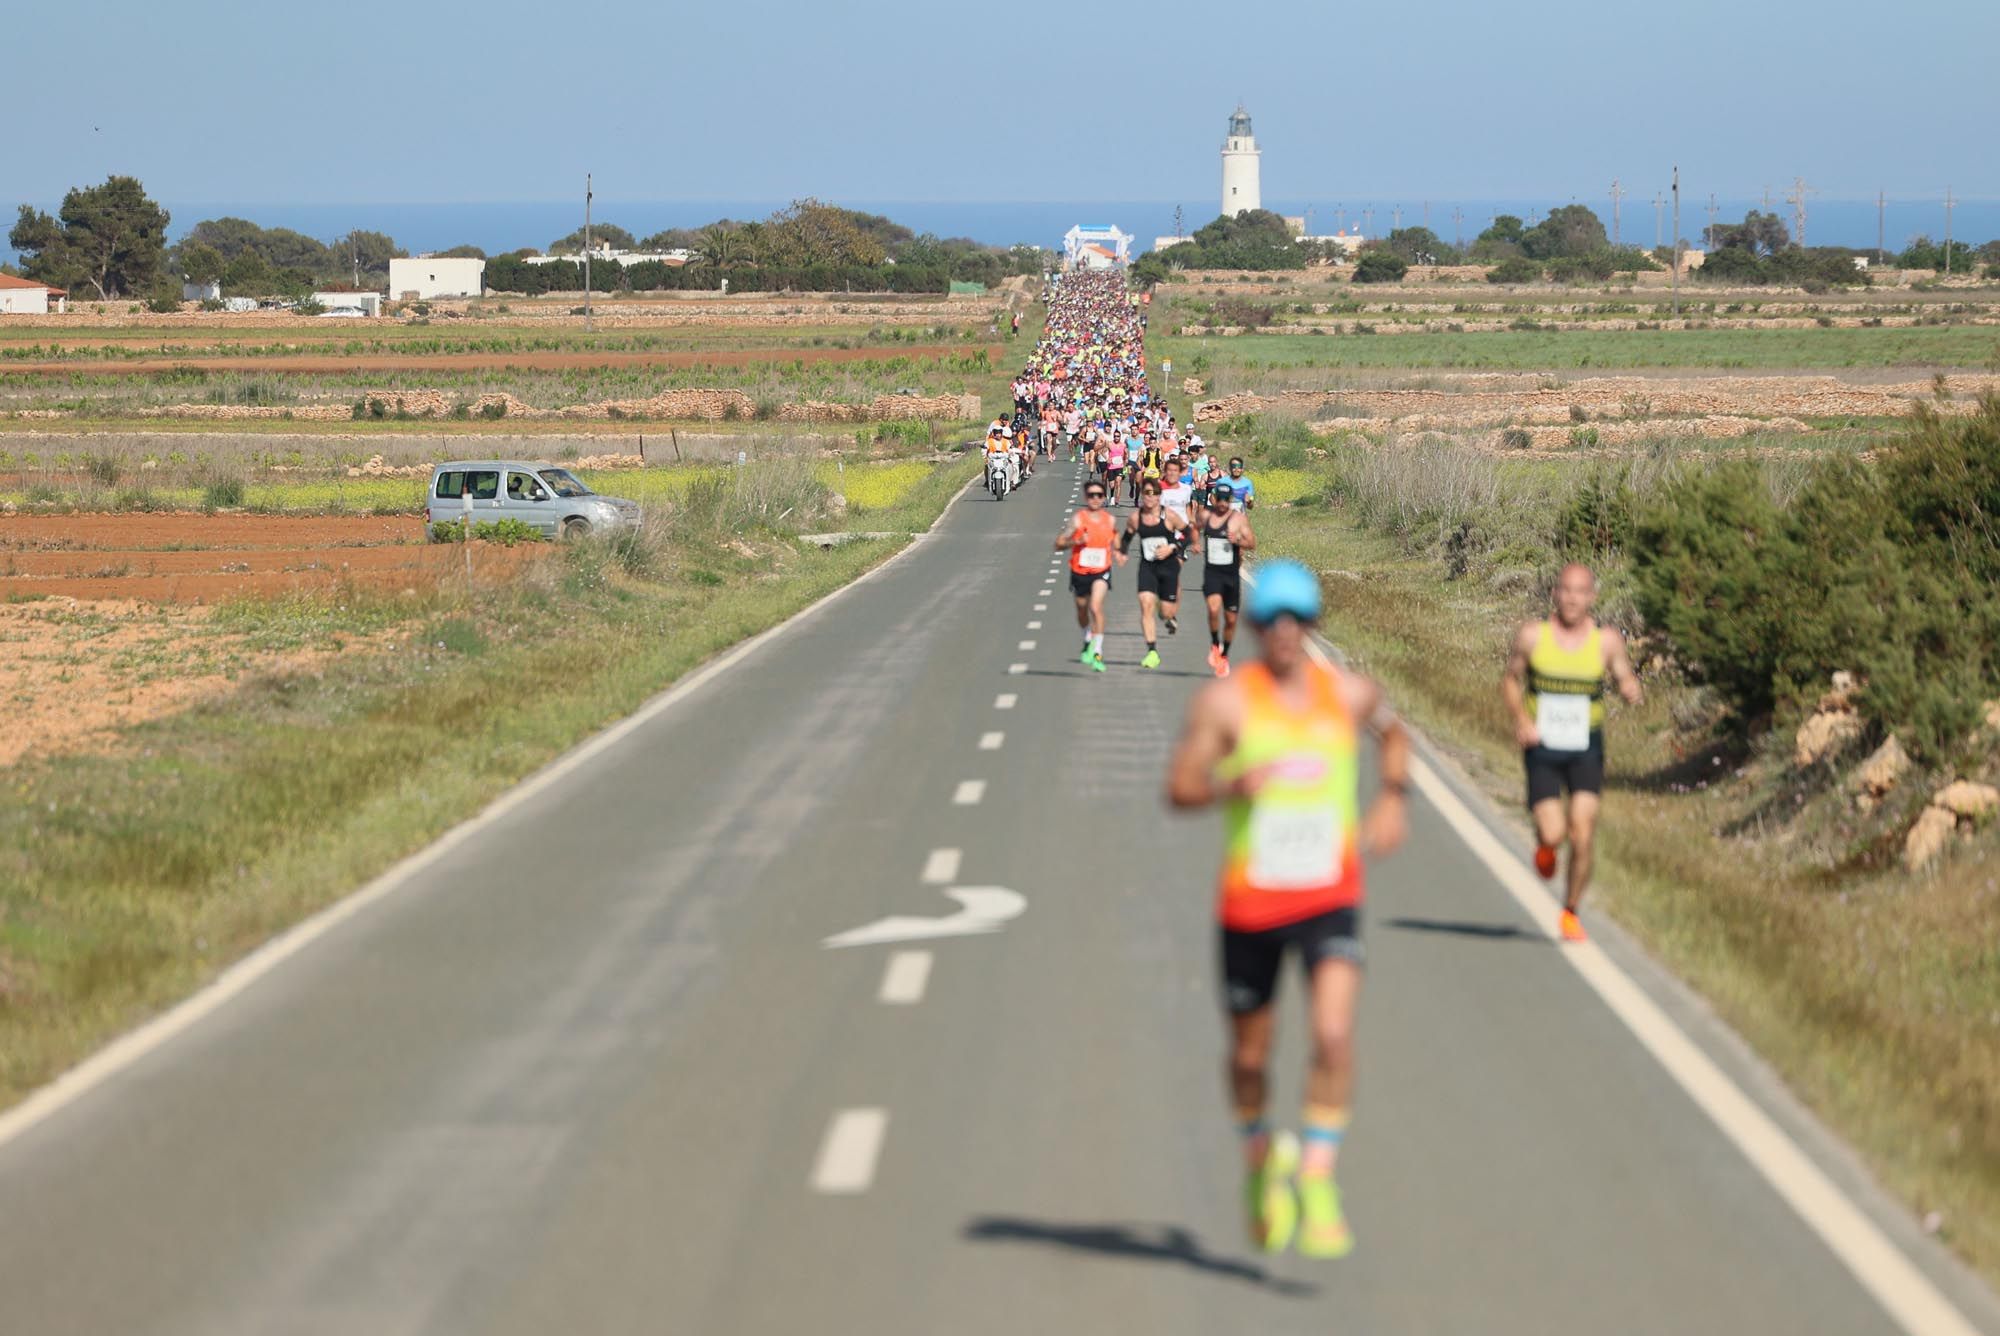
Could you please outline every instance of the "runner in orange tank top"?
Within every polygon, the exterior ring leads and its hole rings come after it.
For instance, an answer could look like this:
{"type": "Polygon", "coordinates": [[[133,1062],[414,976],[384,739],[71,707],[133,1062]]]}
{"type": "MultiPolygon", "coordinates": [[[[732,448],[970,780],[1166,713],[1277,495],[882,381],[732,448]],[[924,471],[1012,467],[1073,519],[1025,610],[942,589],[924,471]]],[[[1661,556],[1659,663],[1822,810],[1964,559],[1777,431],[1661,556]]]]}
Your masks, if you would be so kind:
{"type": "Polygon", "coordinates": [[[1107,671],[1102,656],[1104,628],[1104,606],[1110,587],[1112,565],[1126,562],[1126,554],[1116,549],[1116,522],[1105,509],[1107,491],[1105,483],[1092,478],[1084,487],[1085,509],[1074,512],[1053,545],[1056,551],[1069,551],[1070,578],[1078,624],[1085,636],[1079,662],[1095,672],[1107,671]]]}
{"type": "Polygon", "coordinates": [[[1175,808],[1225,807],[1227,839],[1218,893],[1224,984],[1232,1034],[1229,1081],[1246,1158],[1246,1199],[1254,1242],[1271,1252],[1284,1250],[1296,1229],[1303,1256],[1343,1257],[1353,1246],[1332,1175],[1347,1125],[1352,1083],[1352,1031],[1361,973],[1362,857],[1391,852],[1404,839],[1409,740],[1373,680],[1312,659],[1309,637],[1321,604],[1317,579],[1296,562],[1278,561],[1262,567],[1245,606],[1260,643],[1260,661],[1203,689],[1193,702],[1171,763],[1166,797],[1175,808]],[[1267,1064],[1275,1027],[1273,1000],[1284,956],[1296,949],[1308,976],[1312,1044],[1301,1152],[1289,1136],[1272,1139],[1266,1128],[1267,1064]],[[1359,732],[1365,728],[1379,740],[1381,791],[1363,815],[1359,801],[1359,732]]]}

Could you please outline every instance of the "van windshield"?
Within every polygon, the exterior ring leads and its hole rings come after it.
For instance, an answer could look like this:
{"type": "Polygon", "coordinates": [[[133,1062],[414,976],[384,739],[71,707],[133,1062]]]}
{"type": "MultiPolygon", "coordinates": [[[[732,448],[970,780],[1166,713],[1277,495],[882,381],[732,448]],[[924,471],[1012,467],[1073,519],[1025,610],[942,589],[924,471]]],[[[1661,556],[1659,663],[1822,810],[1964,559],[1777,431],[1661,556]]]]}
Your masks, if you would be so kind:
{"type": "Polygon", "coordinates": [[[547,468],[539,471],[539,475],[557,497],[566,499],[591,495],[591,490],[566,470],[558,468],[547,468]]]}

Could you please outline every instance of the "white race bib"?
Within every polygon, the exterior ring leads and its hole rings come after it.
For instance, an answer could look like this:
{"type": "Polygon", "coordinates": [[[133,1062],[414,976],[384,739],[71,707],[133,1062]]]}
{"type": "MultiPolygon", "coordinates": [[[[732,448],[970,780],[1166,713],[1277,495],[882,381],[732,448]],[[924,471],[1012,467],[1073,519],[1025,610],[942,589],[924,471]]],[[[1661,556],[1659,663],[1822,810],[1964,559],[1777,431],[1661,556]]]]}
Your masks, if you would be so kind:
{"type": "Polygon", "coordinates": [[[1589,748],[1591,702],[1588,696],[1577,694],[1537,694],[1537,726],[1543,748],[1557,751],[1581,752],[1589,748]]]}
{"type": "Polygon", "coordinates": [[[1234,563],[1235,545],[1225,537],[1209,536],[1206,541],[1206,563],[1213,565],[1229,565],[1234,563]]]}
{"type": "Polygon", "coordinates": [[[1340,821],[1335,806],[1288,807],[1265,804],[1252,806],[1249,833],[1248,881],[1257,889],[1284,890],[1320,889],[1339,881],[1340,821]]]}
{"type": "Polygon", "coordinates": [[[1084,547],[1078,550],[1078,566],[1086,570],[1096,571],[1107,566],[1109,549],[1104,547],[1084,547]]]}
{"type": "Polygon", "coordinates": [[[1155,562],[1165,559],[1173,547],[1171,540],[1163,537],[1141,537],[1142,553],[1145,560],[1155,562]]]}

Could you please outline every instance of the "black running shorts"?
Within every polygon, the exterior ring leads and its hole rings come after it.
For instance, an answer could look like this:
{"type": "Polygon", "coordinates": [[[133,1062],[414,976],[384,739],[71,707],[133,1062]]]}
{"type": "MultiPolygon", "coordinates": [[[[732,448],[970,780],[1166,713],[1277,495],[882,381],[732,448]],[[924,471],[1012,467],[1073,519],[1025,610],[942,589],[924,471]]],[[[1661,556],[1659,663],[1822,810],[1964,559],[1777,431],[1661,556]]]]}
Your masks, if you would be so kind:
{"type": "Polygon", "coordinates": [[[1204,598],[1221,595],[1223,608],[1230,613],[1239,610],[1241,584],[1239,568],[1233,565],[1228,567],[1205,567],[1202,588],[1204,598]]]}
{"type": "Polygon", "coordinates": [[[1524,750],[1524,760],[1528,804],[1531,808],[1541,801],[1561,797],[1564,792],[1602,793],[1605,769],[1604,740],[1600,730],[1592,730],[1588,747],[1581,751],[1560,751],[1538,746],[1524,750]]]}
{"type": "Polygon", "coordinates": [[[1177,601],[1179,595],[1180,563],[1176,558],[1162,561],[1140,561],[1136,579],[1136,589],[1139,594],[1153,594],[1166,603],[1177,601]]]}
{"type": "Polygon", "coordinates": [[[1308,978],[1321,962],[1334,959],[1345,960],[1359,967],[1365,962],[1358,907],[1347,907],[1262,931],[1246,932],[1223,929],[1220,934],[1221,964],[1226,1006],[1232,1015],[1243,1015],[1264,1009],[1274,998],[1286,949],[1296,948],[1308,978]]]}
{"type": "Polygon", "coordinates": [[[1108,591],[1111,583],[1111,575],[1109,570],[1089,574],[1070,571],[1070,585],[1073,595],[1080,600],[1090,598],[1093,584],[1101,581],[1108,591]]]}

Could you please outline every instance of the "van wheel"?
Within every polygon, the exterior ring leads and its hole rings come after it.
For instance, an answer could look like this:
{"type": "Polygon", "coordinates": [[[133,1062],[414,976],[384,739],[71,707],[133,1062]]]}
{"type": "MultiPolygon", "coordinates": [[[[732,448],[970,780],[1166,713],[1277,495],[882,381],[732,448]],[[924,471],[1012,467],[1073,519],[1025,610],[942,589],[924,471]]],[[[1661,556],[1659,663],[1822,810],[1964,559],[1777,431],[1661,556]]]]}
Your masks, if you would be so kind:
{"type": "Polygon", "coordinates": [[[571,518],[563,522],[560,532],[561,541],[576,541],[588,535],[590,528],[588,521],[578,518],[571,518]]]}

